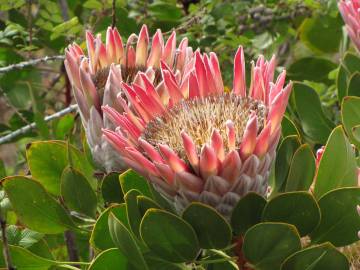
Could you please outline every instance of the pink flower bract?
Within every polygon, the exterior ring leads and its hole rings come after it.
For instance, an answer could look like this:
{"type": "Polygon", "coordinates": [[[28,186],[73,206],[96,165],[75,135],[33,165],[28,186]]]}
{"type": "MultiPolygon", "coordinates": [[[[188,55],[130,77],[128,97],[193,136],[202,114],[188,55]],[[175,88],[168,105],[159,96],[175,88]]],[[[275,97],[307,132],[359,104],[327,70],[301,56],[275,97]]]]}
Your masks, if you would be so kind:
{"type": "Polygon", "coordinates": [[[100,34],[94,37],[90,32],[86,32],[87,57],[76,43],[71,45],[65,51],[66,56],[65,65],[67,73],[72,85],[75,98],[79,108],[88,143],[94,158],[98,165],[108,171],[118,170],[126,167],[119,155],[114,152],[112,147],[103,139],[101,130],[104,128],[113,129],[114,127],[103,114],[101,106],[109,105],[119,112],[123,112],[123,108],[116,98],[122,91],[120,86],[122,82],[132,83],[141,80],[137,75],[140,70],[147,76],[149,83],[157,87],[158,92],[166,93],[160,70],[160,64],[165,65],[174,69],[178,78],[182,77],[186,70],[191,64],[193,53],[186,38],[181,41],[177,49],[176,44],[176,32],[172,33],[165,44],[160,30],[156,31],[150,42],[147,26],[143,25],[139,34],[130,34],[125,45],[116,28],[108,28],[106,35],[106,44],[102,42],[100,34]]]}
{"type": "Polygon", "coordinates": [[[346,28],[349,36],[354,44],[358,50],[359,52],[360,50],[360,0],[341,0],[338,4],[340,12],[346,25],[346,28]]]}
{"type": "Polygon", "coordinates": [[[192,201],[199,201],[215,207],[219,212],[228,218],[238,200],[251,191],[266,195],[271,164],[275,156],[275,151],[280,135],[281,120],[285,111],[292,86],[291,83],[284,87],[285,79],[285,71],[283,71],[274,83],[275,57],[266,62],[261,55],[251,69],[251,84],[247,90],[245,79],[245,63],[243,49],[240,47],[235,55],[233,89],[231,93],[225,93],[217,56],[213,53],[203,55],[196,50],[194,68],[189,74],[187,84],[177,78],[173,71],[165,65],[161,70],[168,93],[167,99],[162,99],[155,90],[154,86],[144,74],[140,74],[142,81],[131,84],[121,83],[129,105],[122,101],[123,108],[126,113],[120,114],[108,105],[103,109],[105,113],[118,128],[114,131],[104,129],[103,133],[106,138],[118,151],[129,166],[147,178],[161,194],[174,204],[179,213],[192,201]]]}

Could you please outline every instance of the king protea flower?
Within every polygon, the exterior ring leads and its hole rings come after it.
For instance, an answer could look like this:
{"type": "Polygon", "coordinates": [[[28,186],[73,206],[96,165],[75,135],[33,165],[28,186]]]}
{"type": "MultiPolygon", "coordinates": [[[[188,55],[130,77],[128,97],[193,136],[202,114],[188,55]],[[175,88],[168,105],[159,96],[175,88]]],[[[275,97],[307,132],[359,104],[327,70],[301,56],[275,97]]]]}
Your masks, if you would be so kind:
{"type": "Polygon", "coordinates": [[[250,86],[247,90],[245,78],[244,50],[240,47],[236,54],[234,62],[234,79],[232,93],[225,93],[217,56],[213,53],[201,55],[199,51],[195,52],[194,70],[189,73],[188,87],[180,87],[176,76],[166,69],[162,70],[164,82],[168,89],[169,99],[164,102],[156,92],[153,84],[142,74],[142,84],[122,84],[125,93],[131,105],[131,109],[122,101],[126,114],[121,115],[115,110],[107,106],[103,110],[117,127],[116,131],[104,130],[104,136],[118,151],[129,166],[147,178],[161,194],[173,203],[179,213],[191,202],[199,201],[214,207],[225,216],[229,216],[238,200],[252,190],[264,196],[267,192],[270,169],[280,135],[281,121],[286,108],[291,88],[291,83],[284,88],[285,71],[282,72],[274,84],[275,57],[268,62],[262,56],[252,65],[250,86]]]}
{"type": "Polygon", "coordinates": [[[182,40],[178,48],[176,48],[176,32],[172,33],[164,46],[163,35],[159,29],[152,38],[150,50],[149,45],[150,41],[147,27],[144,24],[138,36],[134,34],[130,35],[125,46],[116,28],[108,28],[106,36],[106,44],[102,43],[100,34],[94,37],[90,32],[86,32],[87,56],[85,56],[82,49],[76,44],[70,45],[66,50],[65,66],[74,91],[74,95],[79,108],[88,143],[97,164],[107,171],[118,170],[125,167],[119,156],[114,154],[112,147],[103,139],[101,129],[106,128],[113,129],[112,125],[102,113],[101,106],[108,105],[122,113],[122,107],[115,98],[121,92],[121,88],[115,86],[123,82],[131,83],[140,80],[136,75],[140,70],[145,73],[151,84],[158,87],[159,92],[166,93],[159,68],[161,64],[167,66],[176,73],[178,78],[181,78],[193,54],[192,49],[187,46],[188,42],[186,38],[182,40]]]}
{"type": "Polygon", "coordinates": [[[340,12],[346,25],[347,32],[355,46],[360,52],[360,0],[341,0],[338,4],[340,12]]]}

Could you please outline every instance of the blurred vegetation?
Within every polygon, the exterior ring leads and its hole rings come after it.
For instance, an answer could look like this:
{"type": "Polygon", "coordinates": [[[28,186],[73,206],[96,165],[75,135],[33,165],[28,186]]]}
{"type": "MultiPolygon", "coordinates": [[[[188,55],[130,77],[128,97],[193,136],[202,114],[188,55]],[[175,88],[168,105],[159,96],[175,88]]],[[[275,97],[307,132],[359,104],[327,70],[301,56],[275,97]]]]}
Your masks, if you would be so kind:
{"type": "MultiPolygon", "coordinates": [[[[307,142],[311,161],[317,148],[325,144],[333,128],[343,122],[352,143],[358,146],[360,142],[358,131],[360,120],[354,116],[358,111],[356,98],[344,100],[345,108],[341,105],[345,96],[360,96],[358,89],[360,62],[346,36],[336,0],[246,0],[240,1],[212,0],[115,0],[116,25],[125,40],[133,32],[138,33],[143,23],[147,24],[152,34],[159,28],[165,33],[173,29],[177,30],[179,40],[186,35],[189,39],[190,45],[203,51],[215,51],[219,56],[225,85],[231,89],[233,57],[238,46],[244,45],[248,69],[251,61],[261,53],[269,59],[273,53],[277,55],[279,69],[287,68],[287,78],[296,82],[283,125],[283,137],[294,135],[299,138],[292,154],[299,145],[307,142]],[[356,126],[354,134],[350,131],[356,126]]],[[[113,0],[0,0],[0,138],[31,123],[36,122],[37,128],[0,145],[0,178],[14,174],[27,174],[29,169],[26,163],[26,149],[31,141],[51,139],[68,140],[88,154],[80,121],[76,113],[68,114],[46,123],[44,118],[74,103],[71,87],[61,60],[47,61],[2,73],[1,68],[24,61],[50,56],[63,55],[68,44],[75,42],[85,48],[85,30],[101,33],[104,40],[106,28],[112,23],[113,0]]],[[[66,250],[62,234],[47,235],[29,230],[20,230],[15,225],[11,225],[9,235],[14,236],[9,240],[10,244],[21,246],[46,258],[66,260],[66,250]]],[[[87,261],[93,254],[89,251],[88,238],[80,233],[76,235],[81,260],[87,261]]],[[[9,224],[16,224],[16,215],[10,211],[7,217],[9,224]]],[[[280,154],[277,163],[282,170],[285,162],[289,171],[290,162],[282,160],[280,154]]],[[[4,208],[7,202],[4,193],[0,190],[0,203],[4,208]]],[[[59,145],[62,159],[70,146],[59,145]]],[[[105,194],[102,199],[107,206],[107,197],[119,195],[105,194]]],[[[45,148],[38,156],[51,155],[45,148]]],[[[283,187],[279,186],[277,191],[281,193],[283,187]]],[[[87,162],[86,169],[92,167],[87,162]]],[[[113,189],[111,185],[103,188],[113,189]]]]}
{"type": "MultiPolygon", "coordinates": [[[[287,67],[290,77],[295,80],[307,79],[313,81],[325,104],[334,103],[333,91],[326,91],[334,88],[332,79],[327,74],[336,67],[336,61],[340,47],[345,49],[346,45],[342,41],[342,21],[337,10],[336,1],[296,0],[241,1],[157,0],[151,1],[143,0],[135,1],[117,0],[115,4],[116,25],[124,38],[138,32],[142,24],[146,23],[153,34],[158,27],[164,32],[176,28],[181,35],[189,37],[190,45],[203,51],[215,51],[220,57],[225,84],[230,86],[232,61],[235,50],[241,43],[245,48],[250,60],[259,54],[263,54],[268,57],[275,53],[278,57],[279,65],[287,67]]],[[[84,33],[85,29],[104,35],[107,27],[112,23],[112,0],[90,0],[84,1],[68,0],[1,0],[0,5],[0,65],[5,66],[34,58],[62,54],[67,45],[74,41],[84,47],[84,33]]],[[[27,137],[40,136],[50,138],[60,138],[64,135],[55,134],[63,127],[57,125],[71,125],[65,121],[69,116],[46,125],[40,122],[44,115],[49,114],[69,105],[72,101],[70,86],[65,76],[64,68],[60,60],[2,74],[0,74],[1,107],[0,134],[4,135],[34,121],[42,128],[25,135],[27,137]]],[[[20,156],[9,161],[13,169],[21,160],[23,146],[15,149],[20,156]]]]}

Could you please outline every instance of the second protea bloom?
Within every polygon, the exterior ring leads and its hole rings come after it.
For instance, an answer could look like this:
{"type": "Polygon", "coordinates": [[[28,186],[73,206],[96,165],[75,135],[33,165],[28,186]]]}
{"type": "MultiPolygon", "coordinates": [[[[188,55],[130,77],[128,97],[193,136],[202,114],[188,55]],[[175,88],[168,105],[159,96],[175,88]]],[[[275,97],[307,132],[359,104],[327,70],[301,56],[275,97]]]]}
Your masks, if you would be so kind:
{"type": "Polygon", "coordinates": [[[106,36],[106,44],[102,42],[100,34],[95,37],[89,32],[86,33],[87,57],[76,43],[71,45],[66,49],[65,66],[74,91],[74,95],[79,108],[88,143],[97,164],[107,171],[118,170],[125,167],[119,156],[115,154],[112,147],[103,139],[101,129],[106,127],[112,130],[113,126],[103,114],[100,106],[108,105],[122,113],[122,107],[117,101],[116,97],[121,92],[121,88],[117,87],[122,82],[132,83],[140,80],[136,75],[139,71],[143,71],[154,86],[159,87],[159,92],[165,92],[160,69],[161,64],[169,67],[181,78],[184,73],[193,53],[186,38],[182,40],[178,48],[176,46],[176,32],[172,33],[165,44],[160,29],[155,33],[150,43],[147,26],[143,25],[139,34],[130,34],[125,45],[116,28],[108,28],[106,36]]]}
{"type": "Polygon", "coordinates": [[[201,55],[198,50],[195,54],[194,70],[189,75],[188,87],[178,87],[176,76],[163,69],[164,84],[168,86],[168,99],[163,102],[154,90],[154,86],[143,76],[142,85],[135,84],[129,85],[124,83],[123,88],[131,104],[131,109],[123,102],[124,109],[128,114],[121,115],[109,107],[104,108],[105,112],[118,127],[116,131],[104,130],[105,137],[118,151],[129,166],[147,178],[162,195],[172,202],[179,213],[191,202],[199,201],[212,206],[225,216],[229,217],[235,204],[248,192],[253,191],[263,195],[267,194],[269,173],[279,138],[281,120],[285,111],[291,89],[291,83],[284,87],[285,79],[285,71],[281,73],[274,84],[275,57],[268,62],[262,56],[252,66],[250,88],[246,87],[243,49],[239,47],[234,60],[234,77],[232,93],[225,93],[217,56],[213,53],[201,55]]]}
{"type": "Polygon", "coordinates": [[[354,44],[360,53],[360,0],[341,0],[338,5],[339,7],[340,12],[346,25],[347,32],[351,39],[354,44]]]}

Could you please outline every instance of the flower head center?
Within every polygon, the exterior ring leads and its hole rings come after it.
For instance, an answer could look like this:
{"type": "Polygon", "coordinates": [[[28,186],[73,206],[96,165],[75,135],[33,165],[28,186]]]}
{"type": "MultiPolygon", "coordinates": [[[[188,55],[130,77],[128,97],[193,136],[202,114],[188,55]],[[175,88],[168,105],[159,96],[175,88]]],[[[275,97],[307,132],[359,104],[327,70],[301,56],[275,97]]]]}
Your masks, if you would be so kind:
{"type": "Polygon", "coordinates": [[[220,96],[211,96],[204,98],[199,98],[184,100],[168,110],[166,114],[158,117],[149,122],[142,136],[147,141],[155,147],[161,144],[166,144],[176,151],[181,157],[186,159],[181,134],[183,129],[193,140],[198,150],[204,145],[211,142],[211,136],[214,129],[218,130],[223,140],[226,152],[229,150],[226,121],[231,120],[234,124],[236,139],[236,146],[240,145],[246,125],[253,111],[256,113],[258,121],[258,133],[263,128],[267,110],[265,105],[260,101],[249,98],[245,98],[232,94],[225,94],[220,96]]]}

